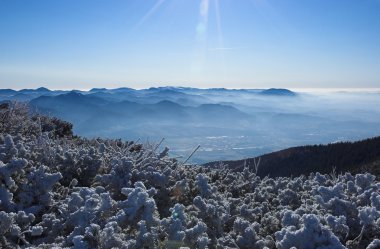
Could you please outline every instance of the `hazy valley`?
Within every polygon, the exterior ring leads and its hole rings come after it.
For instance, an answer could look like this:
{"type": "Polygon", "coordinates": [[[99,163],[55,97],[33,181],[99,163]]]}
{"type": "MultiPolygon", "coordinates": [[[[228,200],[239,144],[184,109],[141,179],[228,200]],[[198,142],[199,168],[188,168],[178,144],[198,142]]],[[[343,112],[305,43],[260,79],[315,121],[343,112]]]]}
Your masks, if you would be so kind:
{"type": "Polygon", "coordinates": [[[28,102],[33,110],[61,118],[73,123],[75,134],[87,137],[121,138],[125,140],[138,140],[145,142],[156,143],[165,137],[164,145],[170,147],[171,156],[187,157],[199,144],[200,148],[192,158],[193,162],[202,163],[219,160],[234,160],[256,156],[290,147],[310,144],[331,143],[342,141],[353,141],[380,135],[380,108],[380,92],[326,92],[322,93],[304,92],[295,92],[284,89],[253,90],[205,89],[178,87],[161,87],[138,90],[129,88],[107,89],[92,89],[88,91],[52,91],[45,88],[17,90],[0,90],[0,101],[14,100],[28,102]]]}

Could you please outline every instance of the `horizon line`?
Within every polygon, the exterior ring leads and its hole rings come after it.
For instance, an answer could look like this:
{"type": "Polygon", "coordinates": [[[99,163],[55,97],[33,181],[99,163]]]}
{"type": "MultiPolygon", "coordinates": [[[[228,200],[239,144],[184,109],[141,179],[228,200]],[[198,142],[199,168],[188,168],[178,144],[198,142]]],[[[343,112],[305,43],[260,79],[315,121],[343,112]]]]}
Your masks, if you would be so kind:
{"type": "Polygon", "coordinates": [[[169,88],[200,89],[204,90],[213,89],[239,90],[255,90],[278,89],[285,89],[290,90],[296,92],[302,92],[311,93],[315,92],[322,93],[347,92],[354,92],[358,93],[363,92],[380,92],[380,87],[266,87],[244,88],[222,87],[200,87],[182,86],[164,85],[162,86],[154,86],[143,88],[137,88],[125,86],[107,88],[107,87],[80,88],[50,88],[42,86],[35,88],[0,88],[2,90],[9,89],[17,91],[26,90],[36,90],[40,88],[45,88],[51,91],[80,91],[87,92],[93,89],[101,89],[112,90],[124,88],[129,88],[135,90],[145,90],[153,88],[169,88]]]}

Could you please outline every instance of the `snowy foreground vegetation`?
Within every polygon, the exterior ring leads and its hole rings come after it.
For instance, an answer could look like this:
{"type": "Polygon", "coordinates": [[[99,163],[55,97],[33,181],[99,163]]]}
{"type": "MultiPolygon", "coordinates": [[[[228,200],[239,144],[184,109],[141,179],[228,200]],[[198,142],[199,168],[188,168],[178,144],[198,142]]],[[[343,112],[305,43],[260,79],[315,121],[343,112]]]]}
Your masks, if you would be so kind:
{"type": "Polygon", "coordinates": [[[3,106],[0,111],[0,248],[181,248],[280,248],[314,249],[364,248],[371,249],[380,248],[380,184],[373,175],[365,174],[322,175],[317,173],[294,178],[260,178],[246,168],[243,172],[234,173],[223,167],[215,169],[183,164],[167,155],[168,149],[159,150],[155,145],[143,145],[119,140],[85,139],[70,135],[70,124],[54,119],[43,117],[29,117],[24,108],[3,106]]]}

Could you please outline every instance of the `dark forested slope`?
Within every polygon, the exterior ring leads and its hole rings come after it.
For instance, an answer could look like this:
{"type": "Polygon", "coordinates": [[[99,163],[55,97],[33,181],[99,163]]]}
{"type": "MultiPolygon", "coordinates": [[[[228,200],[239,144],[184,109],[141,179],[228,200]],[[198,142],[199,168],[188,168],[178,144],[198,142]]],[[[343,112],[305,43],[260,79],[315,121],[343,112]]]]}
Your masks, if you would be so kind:
{"type": "MultiPolygon", "coordinates": [[[[267,154],[260,157],[260,161],[257,174],[261,176],[269,176],[273,177],[280,176],[297,176],[303,174],[308,174],[313,172],[330,173],[335,169],[336,172],[353,172],[368,171],[375,173],[379,171],[380,165],[380,136],[356,142],[341,142],[332,144],[295,147],[267,154]]],[[[249,159],[234,161],[224,161],[223,163],[236,170],[242,170],[245,164],[253,169],[255,165],[255,158],[247,158],[249,159]]],[[[220,162],[213,162],[205,164],[208,166],[220,165],[220,162]]],[[[259,158],[256,158],[256,165],[259,161],[259,158]]]]}

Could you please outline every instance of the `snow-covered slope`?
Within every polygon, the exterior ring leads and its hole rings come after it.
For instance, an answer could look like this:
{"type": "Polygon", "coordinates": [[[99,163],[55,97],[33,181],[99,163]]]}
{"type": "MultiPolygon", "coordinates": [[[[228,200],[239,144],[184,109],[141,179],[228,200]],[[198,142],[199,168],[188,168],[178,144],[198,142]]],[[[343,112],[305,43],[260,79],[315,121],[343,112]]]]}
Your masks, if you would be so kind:
{"type": "Polygon", "coordinates": [[[7,248],[177,248],[181,247],[196,248],[295,248],[301,249],[318,248],[378,248],[380,232],[380,183],[375,180],[375,176],[368,174],[322,175],[318,173],[292,178],[261,178],[247,168],[240,172],[232,172],[221,165],[218,169],[187,165],[167,156],[168,149],[158,149],[156,145],[144,145],[118,140],[88,140],[73,136],[65,129],[65,136],[58,132],[66,123],[51,122],[47,119],[29,118],[26,112],[10,108],[0,109],[0,248],[7,248]]]}

